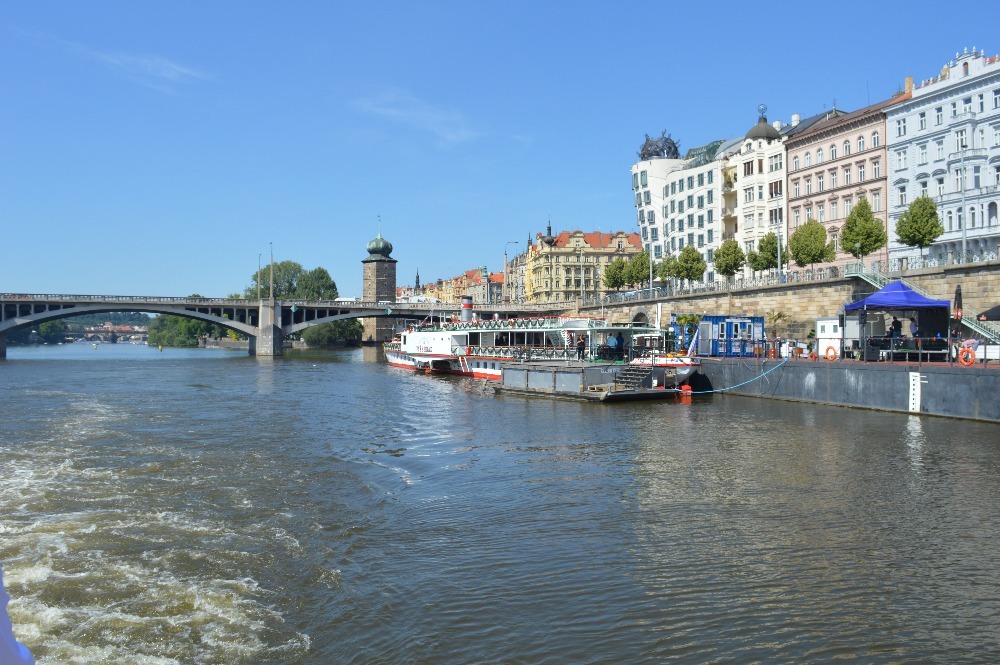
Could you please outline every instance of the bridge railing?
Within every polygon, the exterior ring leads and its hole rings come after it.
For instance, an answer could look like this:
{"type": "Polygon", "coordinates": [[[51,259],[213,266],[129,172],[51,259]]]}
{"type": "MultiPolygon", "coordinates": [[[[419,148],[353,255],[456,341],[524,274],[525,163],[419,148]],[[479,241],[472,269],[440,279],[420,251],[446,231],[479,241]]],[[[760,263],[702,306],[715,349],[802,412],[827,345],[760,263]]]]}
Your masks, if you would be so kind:
{"type": "MultiPolygon", "coordinates": [[[[58,294],[0,293],[0,301],[32,301],[94,303],[145,303],[216,306],[256,306],[260,301],[255,298],[194,298],[190,297],[58,294]]],[[[305,306],[335,309],[383,309],[387,308],[426,311],[457,311],[461,309],[461,303],[418,303],[387,301],[360,301],[287,299],[276,299],[275,303],[284,306],[305,306]]],[[[485,304],[479,303],[474,304],[474,309],[486,309],[490,311],[551,311],[572,308],[573,302],[557,302],[485,304]]]]}
{"type": "Polygon", "coordinates": [[[32,294],[0,293],[0,301],[51,301],[108,303],[106,302],[138,303],[197,304],[244,306],[256,303],[256,299],[210,298],[173,297],[155,296],[126,296],[104,295],[52,294],[32,294]]]}

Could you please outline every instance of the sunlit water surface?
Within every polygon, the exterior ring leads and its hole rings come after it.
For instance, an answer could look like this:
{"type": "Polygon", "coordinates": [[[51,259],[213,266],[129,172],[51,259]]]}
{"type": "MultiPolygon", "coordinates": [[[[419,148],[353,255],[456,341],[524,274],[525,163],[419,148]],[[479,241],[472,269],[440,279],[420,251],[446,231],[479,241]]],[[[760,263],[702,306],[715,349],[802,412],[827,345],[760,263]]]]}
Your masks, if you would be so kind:
{"type": "Polygon", "coordinates": [[[494,395],[479,381],[418,376],[385,366],[357,350],[260,360],[236,352],[80,345],[11,349],[0,365],[0,550],[16,633],[41,663],[490,663],[827,662],[999,662],[1000,653],[1000,428],[991,425],[721,396],[680,403],[598,405],[494,395]]]}

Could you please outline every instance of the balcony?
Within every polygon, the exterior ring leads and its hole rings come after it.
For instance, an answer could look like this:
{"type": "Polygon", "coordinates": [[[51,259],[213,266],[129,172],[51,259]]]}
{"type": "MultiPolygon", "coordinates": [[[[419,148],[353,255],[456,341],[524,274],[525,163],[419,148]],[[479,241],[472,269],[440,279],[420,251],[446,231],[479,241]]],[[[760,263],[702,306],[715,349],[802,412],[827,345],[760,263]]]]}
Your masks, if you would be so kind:
{"type": "Polygon", "coordinates": [[[951,120],[950,124],[953,125],[966,122],[974,121],[976,118],[976,113],[970,110],[957,113],[951,116],[951,120]]]}
{"type": "MultiPolygon", "coordinates": [[[[966,161],[973,159],[986,157],[987,151],[982,148],[967,148],[964,152],[966,161]]],[[[960,165],[962,158],[962,151],[958,151],[949,154],[948,159],[949,164],[959,163],[960,165]]]]}

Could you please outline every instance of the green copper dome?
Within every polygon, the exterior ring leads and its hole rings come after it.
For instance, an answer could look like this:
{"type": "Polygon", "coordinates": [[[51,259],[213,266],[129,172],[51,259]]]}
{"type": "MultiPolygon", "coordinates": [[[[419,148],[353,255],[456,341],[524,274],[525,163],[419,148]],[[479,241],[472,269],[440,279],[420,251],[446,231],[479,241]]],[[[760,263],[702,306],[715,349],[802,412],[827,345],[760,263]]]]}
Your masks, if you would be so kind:
{"type": "Polygon", "coordinates": [[[391,243],[383,238],[379,232],[378,236],[367,244],[367,250],[370,255],[380,255],[388,259],[392,251],[393,247],[391,243]]]}

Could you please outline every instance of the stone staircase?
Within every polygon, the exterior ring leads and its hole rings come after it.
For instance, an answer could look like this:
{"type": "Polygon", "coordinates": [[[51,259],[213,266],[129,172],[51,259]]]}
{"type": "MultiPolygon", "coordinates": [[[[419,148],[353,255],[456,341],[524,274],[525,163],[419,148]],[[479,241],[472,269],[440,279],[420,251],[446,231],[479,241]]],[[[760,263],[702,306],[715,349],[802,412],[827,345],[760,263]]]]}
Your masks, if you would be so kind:
{"type": "Polygon", "coordinates": [[[615,375],[614,390],[637,390],[648,389],[652,387],[652,368],[628,365],[615,375]]]}

